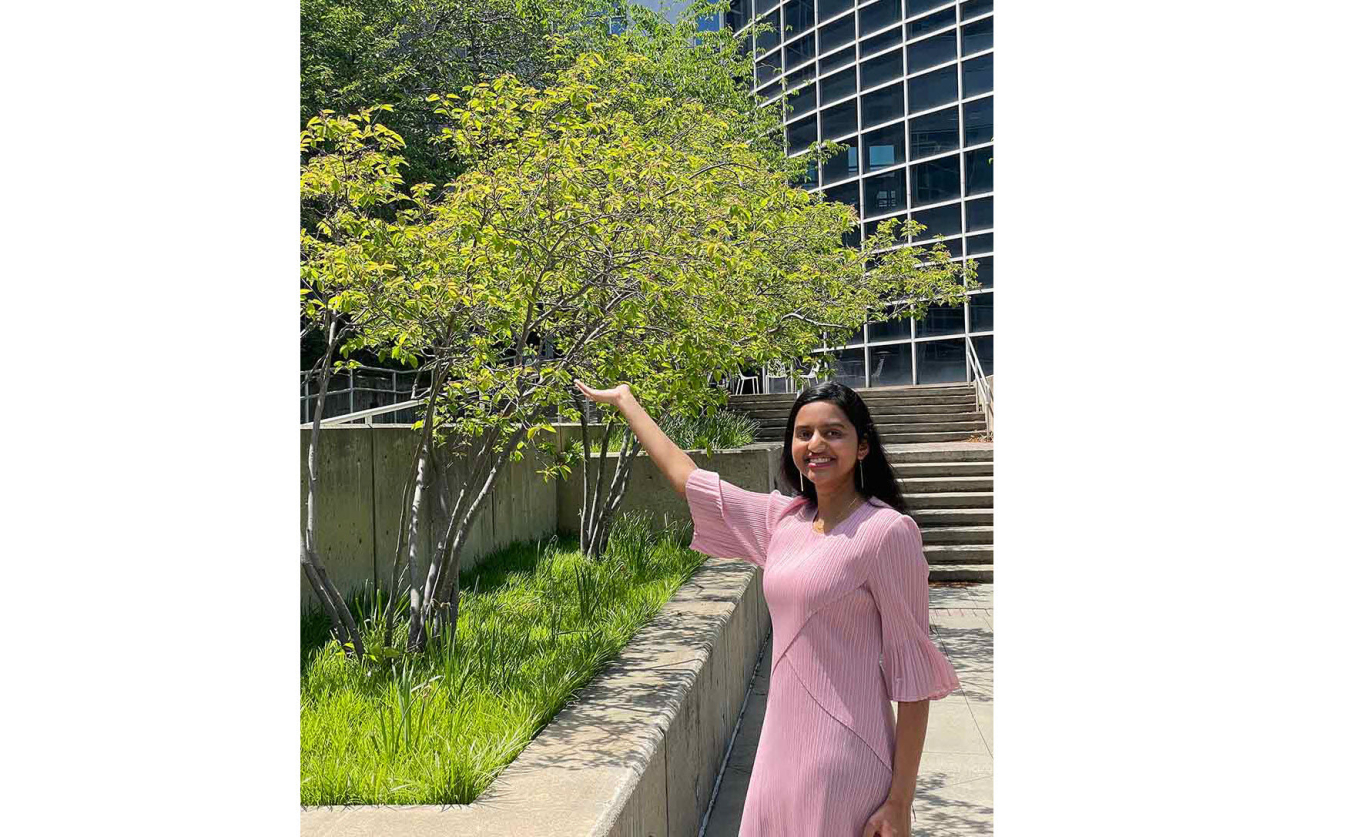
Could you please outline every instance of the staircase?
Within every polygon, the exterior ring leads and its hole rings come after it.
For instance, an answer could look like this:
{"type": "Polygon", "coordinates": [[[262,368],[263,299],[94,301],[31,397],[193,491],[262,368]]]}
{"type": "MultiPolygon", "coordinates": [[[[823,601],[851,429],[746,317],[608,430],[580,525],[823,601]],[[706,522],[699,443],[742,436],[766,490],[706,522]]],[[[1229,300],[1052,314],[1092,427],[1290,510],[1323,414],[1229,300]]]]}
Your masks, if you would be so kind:
{"type": "MultiPolygon", "coordinates": [[[[968,442],[972,435],[986,431],[984,416],[978,409],[974,383],[907,387],[882,387],[857,390],[867,404],[909,512],[921,528],[931,581],[993,581],[993,446],[991,442],[968,442]]],[[[759,421],[758,442],[783,443],[788,415],[796,394],[730,396],[729,408],[759,421]]]]}

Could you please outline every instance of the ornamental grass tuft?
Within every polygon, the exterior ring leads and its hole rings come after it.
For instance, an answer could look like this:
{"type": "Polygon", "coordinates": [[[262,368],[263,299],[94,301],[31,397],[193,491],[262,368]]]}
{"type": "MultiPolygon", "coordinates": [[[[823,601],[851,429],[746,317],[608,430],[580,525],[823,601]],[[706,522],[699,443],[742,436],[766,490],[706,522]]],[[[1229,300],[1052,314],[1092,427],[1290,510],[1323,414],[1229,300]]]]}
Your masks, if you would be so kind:
{"type": "Polygon", "coordinates": [[[425,654],[405,654],[407,597],[398,603],[393,645],[384,647],[384,591],[358,590],[348,599],[368,649],[365,661],[348,660],[329,633],[325,614],[316,606],[303,614],[301,626],[301,801],[303,805],[390,804],[465,804],[473,801],[575,695],[612,659],[706,559],[687,548],[691,524],[675,525],[645,513],[627,513],[617,518],[605,555],[595,563],[582,558],[575,538],[512,544],[461,575],[461,608],[456,641],[435,643],[425,654]]]}

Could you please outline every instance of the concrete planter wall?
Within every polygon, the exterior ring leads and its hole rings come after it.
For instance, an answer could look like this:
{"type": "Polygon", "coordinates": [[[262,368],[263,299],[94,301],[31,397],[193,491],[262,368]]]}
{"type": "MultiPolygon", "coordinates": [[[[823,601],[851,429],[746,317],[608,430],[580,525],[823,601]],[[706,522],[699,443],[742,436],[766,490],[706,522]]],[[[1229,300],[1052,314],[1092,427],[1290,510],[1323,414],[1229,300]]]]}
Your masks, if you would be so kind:
{"type": "MultiPolygon", "coordinates": [[[[697,834],[770,626],[759,569],[745,562],[710,558],[609,665],[580,692],[472,804],[449,806],[356,806],[302,809],[302,834],[339,837],[450,834],[477,837],[508,834],[546,834],[564,837],[668,837],[697,834]]],[[[344,592],[389,569],[382,562],[396,542],[399,500],[415,438],[409,426],[329,428],[320,460],[322,488],[318,534],[329,573],[344,592]]],[[[532,450],[521,463],[513,463],[498,483],[490,507],[476,522],[464,559],[464,568],[511,541],[576,531],[582,485],[577,469],[566,481],[547,483],[534,471],[543,466],[542,455],[532,450]]],[[[649,457],[639,453],[621,511],[646,510],[676,523],[689,520],[688,503],[670,487],[649,457]]],[[[766,492],[774,487],[775,450],[756,448],[715,454],[689,453],[696,463],[745,488],[766,492]]],[[[579,436],[579,425],[558,425],[560,442],[579,436]]],[[[302,525],[308,434],[302,433],[302,525]]],[[[304,601],[313,600],[307,582],[302,582],[304,601]]],[[[606,484],[618,459],[612,453],[606,484]]],[[[432,520],[443,526],[438,508],[432,520]]]]}
{"type": "MultiPolygon", "coordinates": [[[[321,556],[332,580],[344,595],[377,577],[387,586],[390,558],[397,543],[400,499],[417,439],[410,425],[326,427],[321,436],[319,466],[320,489],[316,532],[321,556]]],[[[529,447],[520,463],[508,463],[493,490],[490,502],[473,525],[462,559],[462,569],[469,569],[490,552],[517,541],[551,537],[556,532],[577,534],[582,484],[580,469],[574,469],[568,480],[547,482],[536,472],[545,466],[544,454],[529,447]]],[[[648,455],[640,451],[620,511],[646,510],[675,522],[689,521],[687,502],[671,488],[648,455]]],[[[712,454],[689,453],[701,467],[715,470],[731,482],[751,490],[770,491],[775,460],[771,451],[751,449],[712,454]]],[[[445,518],[433,498],[423,507],[431,512],[432,526],[421,526],[419,556],[427,556],[432,546],[430,533],[443,527],[445,518]]],[[[300,527],[304,528],[309,429],[301,428],[300,527]]],[[[579,424],[558,424],[557,441],[565,445],[581,437],[579,424]]],[[[300,573],[300,600],[305,607],[318,601],[300,573]]],[[[462,479],[468,463],[459,459],[452,462],[452,479],[462,479]]],[[[608,485],[618,456],[612,451],[603,481],[608,485]]]]}
{"type": "Polygon", "coordinates": [[[710,558],[621,652],[619,657],[580,692],[473,803],[466,805],[313,807],[301,810],[302,834],[329,837],[395,837],[452,834],[462,837],[494,837],[511,834],[545,834],[565,837],[695,837],[710,802],[712,786],[728,746],[770,624],[763,597],[761,572],[749,563],[710,558]]]}

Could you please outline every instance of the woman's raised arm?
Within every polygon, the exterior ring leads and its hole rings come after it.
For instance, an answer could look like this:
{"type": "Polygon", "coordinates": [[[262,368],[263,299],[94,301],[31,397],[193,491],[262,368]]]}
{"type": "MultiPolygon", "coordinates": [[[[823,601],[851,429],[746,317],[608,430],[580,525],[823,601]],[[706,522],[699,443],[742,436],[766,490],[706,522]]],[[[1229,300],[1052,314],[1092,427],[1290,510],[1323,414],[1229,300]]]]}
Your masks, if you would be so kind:
{"type": "Polygon", "coordinates": [[[599,390],[593,389],[574,379],[576,386],[589,398],[598,403],[613,405],[621,412],[644,449],[682,497],[685,493],[685,487],[690,475],[698,467],[692,458],[677,446],[661,429],[634,397],[628,384],[623,382],[611,389],[599,390]]]}

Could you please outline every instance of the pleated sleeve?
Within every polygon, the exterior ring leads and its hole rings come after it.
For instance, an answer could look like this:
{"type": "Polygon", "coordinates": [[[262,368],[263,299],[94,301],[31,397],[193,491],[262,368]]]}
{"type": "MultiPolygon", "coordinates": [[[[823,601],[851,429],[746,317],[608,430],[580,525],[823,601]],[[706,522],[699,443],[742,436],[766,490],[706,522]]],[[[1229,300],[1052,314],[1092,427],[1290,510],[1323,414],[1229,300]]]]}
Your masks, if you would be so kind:
{"type": "Polygon", "coordinates": [[[922,550],[922,538],[916,523],[909,516],[901,516],[887,532],[878,550],[866,583],[878,607],[882,631],[881,667],[890,701],[909,702],[942,698],[961,686],[952,665],[929,635],[928,564],[922,550]]]}
{"type": "Polygon", "coordinates": [[[769,541],[780,515],[797,498],[789,497],[776,490],[769,493],[751,492],[721,479],[717,473],[697,468],[688,479],[685,492],[694,526],[694,536],[689,548],[711,556],[748,561],[762,567],[766,566],[769,541]]]}

